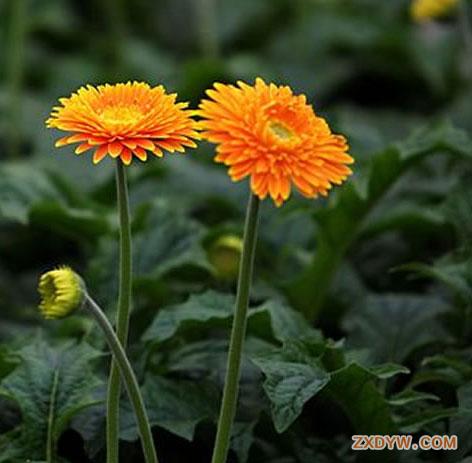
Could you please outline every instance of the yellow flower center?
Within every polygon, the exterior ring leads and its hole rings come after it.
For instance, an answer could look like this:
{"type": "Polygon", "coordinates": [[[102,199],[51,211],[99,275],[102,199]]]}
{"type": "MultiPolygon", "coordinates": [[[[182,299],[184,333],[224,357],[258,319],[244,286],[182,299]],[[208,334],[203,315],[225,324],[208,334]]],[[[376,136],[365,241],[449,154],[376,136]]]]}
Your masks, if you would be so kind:
{"type": "Polygon", "coordinates": [[[141,120],[143,116],[143,112],[138,106],[134,105],[127,105],[125,106],[108,106],[103,109],[98,111],[98,113],[103,121],[109,124],[117,125],[126,124],[137,122],[141,120]]]}
{"type": "Polygon", "coordinates": [[[292,130],[290,130],[287,126],[282,123],[278,121],[271,121],[269,124],[269,130],[280,139],[283,141],[288,141],[294,138],[294,134],[292,130]]]}

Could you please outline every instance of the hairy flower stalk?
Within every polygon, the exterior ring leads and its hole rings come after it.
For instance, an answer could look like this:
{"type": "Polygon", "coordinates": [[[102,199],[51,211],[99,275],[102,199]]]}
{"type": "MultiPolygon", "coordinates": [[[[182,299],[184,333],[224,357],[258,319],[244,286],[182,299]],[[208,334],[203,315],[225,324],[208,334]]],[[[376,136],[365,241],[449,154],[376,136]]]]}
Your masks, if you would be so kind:
{"type": "MultiPolygon", "coordinates": [[[[83,281],[71,268],[63,266],[42,275],[39,281],[38,290],[41,298],[39,309],[43,317],[47,319],[56,319],[63,318],[82,308],[88,309],[95,318],[103,331],[107,342],[112,352],[115,364],[122,378],[135,413],[146,463],[158,463],[149,421],[136,377],[122,345],[105,315],[98,305],[89,295],[83,281]]],[[[48,463],[53,453],[51,447],[48,443],[48,463]]]]}
{"type": "Polygon", "coordinates": [[[226,463],[232,428],[237,406],[241,360],[247,322],[247,315],[250,293],[257,236],[259,203],[259,198],[252,193],[250,193],[246,216],[243,247],[238,282],[235,310],[230,341],[225,382],[214,450],[212,459],[212,463],[226,463]]]}
{"type": "Polygon", "coordinates": [[[325,120],[317,116],[304,95],[294,95],[289,87],[266,83],[258,77],[253,87],[241,81],[236,85],[215,84],[213,89],[207,91],[208,98],[202,101],[197,114],[203,118],[200,124],[203,130],[203,137],[217,145],[215,161],[229,166],[229,175],[234,182],[249,178],[251,192],[246,216],[243,247],[238,282],[237,296],[229,349],[225,382],[212,463],[226,463],[233,423],[237,406],[241,359],[245,335],[257,231],[259,201],[269,196],[278,207],[288,200],[293,186],[306,198],[315,198],[319,195],[326,196],[334,184],[340,184],[352,173],[348,165],[354,161],[347,152],[348,146],[344,137],[332,133],[325,120]]]}
{"type": "MultiPolygon", "coordinates": [[[[88,293],[82,279],[68,267],[61,267],[41,275],[38,290],[41,296],[41,301],[39,307],[41,314],[47,319],[54,319],[63,318],[82,308],[89,310],[96,320],[104,333],[107,342],[112,352],[116,367],[123,380],[136,417],[146,463],[158,463],[150,426],[138,383],[123,347],[108,320],[98,305],[88,293]]],[[[48,438],[48,462],[52,460],[53,452],[48,438]]]]}
{"type": "MultiPolygon", "coordinates": [[[[116,325],[116,333],[119,341],[123,346],[127,346],[132,293],[132,250],[128,192],[125,169],[121,161],[116,160],[116,174],[117,196],[120,226],[120,250],[119,273],[119,289],[116,325]]],[[[118,463],[119,459],[119,407],[121,391],[119,370],[115,359],[113,359],[110,370],[107,398],[107,428],[106,432],[107,446],[107,463],[118,463]]]]}
{"type": "MultiPolygon", "coordinates": [[[[87,86],[81,88],[69,97],[60,99],[60,106],[54,107],[46,125],[69,133],[56,142],[56,147],[79,143],[74,152],[79,155],[88,151],[93,150],[93,163],[97,164],[108,156],[116,160],[117,199],[120,222],[120,261],[119,292],[116,325],[116,332],[121,345],[126,348],[130,316],[132,289],[132,256],[128,193],[124,166],[128,166],[136,158],[144,162],[150,153],[160,158],[164,156],[163,151],[184,153],[186,147],[196,147],[195,140],[200,138],[197,129],[197,122],[192,119],[193,111],[187,110],[188,103],[176,103],[176,94],[167,94],[163,86],[152,87],[142,82],[129,82],[113,85],[87,86]]],[[[120,382],[119,366],[116,360],[112,360],[108,387],[107,404],[107,463],[119,463],[119,416],[120,382]]]]}
{"type": "Polygon", "coordinates": [[[134,410],[142,443],[143,451],[146,463],[158,463],[158,460],[155,449],[150,425],[143,400],[140,392],[138,383],[123,347],[108,320],[100,308],[91,297],[87,294],[87,307],[100,325],[106,337],[109,346],[113,353],[113,362],[119,372],[127,390],[129,398],[134,410]]]}

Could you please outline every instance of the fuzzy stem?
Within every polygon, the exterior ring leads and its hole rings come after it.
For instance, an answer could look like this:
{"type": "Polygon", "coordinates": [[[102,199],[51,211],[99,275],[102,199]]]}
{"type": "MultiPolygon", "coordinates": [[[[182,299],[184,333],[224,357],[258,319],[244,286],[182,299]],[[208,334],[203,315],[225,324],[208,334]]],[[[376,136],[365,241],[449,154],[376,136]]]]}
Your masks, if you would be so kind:
{"type": "Polygon", "coordinates": [[[246,216],[243,248],[239,273],[235,311],[232,328],[223,396],[214,450],[212,459],[212,463],[225,463],[229,448],[232,427],[237,405],[239,385],[241,360],[247,322],[247,315],[253,269],[258,222],[259,199],[251,193],[249,198],[246,216]]]}
{"type": "Polygon", "coordinates": [[[113,357],[126,388],[131,403],[133,407],[140,435],[146,463],[158,463],[156,452],[152,436],[151,429],[145,407],[136,377],[124,350],[110,323],[103,312],[93,299],[86,293],[86,306],[95,318],[102,329],[105,335],[106,340],[113,354],[113,357]]]}
{"type": "MultiPolygon", "coordinates": [[[[119,290],[116,329],[116,333],[119,341],[125,350],[126,348],[128,334],[132,286],[132,266],[131,243],[131,233],[129,211],[129,203],[125,167],[119,158],[116,163],[116,172],[117,198],[120,222],[120,271],[119,290]]],[[[119,449],[119,413],[120,393],[121,389],[120,384],[120,375],[118,367],[114,358],[112,361],[108,385],[107,404],[107,463],[118,463],[119,449]]]]}

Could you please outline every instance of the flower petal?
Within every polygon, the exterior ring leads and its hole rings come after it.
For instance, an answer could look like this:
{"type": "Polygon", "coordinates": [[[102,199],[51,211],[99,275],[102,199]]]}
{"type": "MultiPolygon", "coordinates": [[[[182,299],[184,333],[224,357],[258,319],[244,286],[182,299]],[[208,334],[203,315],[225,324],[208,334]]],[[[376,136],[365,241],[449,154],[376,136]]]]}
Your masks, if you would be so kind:
{"type": "Polygon", "coordinates": [[[94,164],[98,164],[98,163],[105,158],[108,153],[108,146],[109,145],[105,144],[100,146],[95,150],[93,157],[93,162],[94,164]]]}
{"type": "Polygon", "coordinates": [[[117,142],[113,142],[108,144],[108,151],[111,157],[116,158],[120,155],[123,149],[123,145],[121,143],[117,142]]]}
{"type": "Polygon", "coordinates": [[[81,143],[75,150],[75,154],[81,154],[92,148],[92,147],[90,144],[86,143],[81,143]]]}
{"type": "Polygon", "coordinates": [[[143,149],[139,147],[137,147],[132,150],[134,155],[139,159],[142,161],[146,161],[147,159],[147,152],[143,149]]]}
{"type": "Polygon", "coordinates": [[[125,148],[121,151],[120,157],[124,165],[125,164],[127,166],[131,164],[132,158],[132,153],[129,149],[125,148]]]}

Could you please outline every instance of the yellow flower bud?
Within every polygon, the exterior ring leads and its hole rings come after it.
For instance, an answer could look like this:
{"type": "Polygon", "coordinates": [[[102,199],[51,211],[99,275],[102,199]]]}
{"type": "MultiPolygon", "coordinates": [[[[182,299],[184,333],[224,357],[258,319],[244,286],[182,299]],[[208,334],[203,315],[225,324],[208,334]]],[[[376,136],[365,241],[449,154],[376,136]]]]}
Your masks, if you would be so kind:
{"type": "Polygon", "coordinates": [[[46,319],[57,319],[66,317],[82,306],[85,295],[85,288],[82,279],[70,268],[66,266],[61,267],[43,274],[40,279],[38,289],[41,299],[39,309],[42,315],[46,319]]]}
{"type": "Polygon", "coordinates": [[[237,277],[239,269],[239,264],[243,247],[243,243],[241,238],[235,235],[223,235],[216,240],[211,246],[209,250],[209,260],[216,270],[218,277],[224,280],[235,280],[237,277]]]}
{"type": "Polygon", "coordinates": [[[444,16],[450,13],[458,4],[460,0],[413,0],[411,7],[411,14],[414,20],[421,22],[440,17],[444,16]]]}

